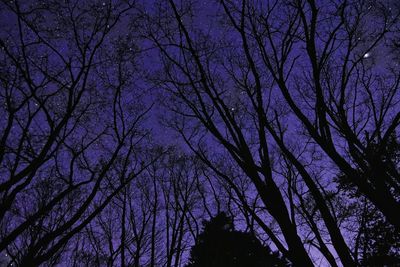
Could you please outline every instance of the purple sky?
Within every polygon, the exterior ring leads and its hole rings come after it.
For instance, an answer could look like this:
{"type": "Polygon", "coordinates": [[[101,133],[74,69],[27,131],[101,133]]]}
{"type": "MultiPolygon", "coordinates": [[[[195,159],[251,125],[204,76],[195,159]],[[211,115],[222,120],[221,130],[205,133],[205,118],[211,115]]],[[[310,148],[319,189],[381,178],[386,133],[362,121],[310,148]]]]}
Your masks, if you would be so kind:
{"type": "MultiPolygon", "coordinates": [[[[115,26],[107,25],[112,31],[94,60],[96,64],[90,74],[86,85],[91,88],[82,97],[82,109],[87,102],[93,105],[76,125],[66,123],[65,132],[75,129],[65,142],[72,147],[81,145],[103,132],[100,139],[91,145],[87,152],[87,163],[84,159],[79,163],[94,166],[101,160],[109,158],[118,143],[120,136],[144,111],[151,107],[143,120],[143,130],[132,141],[140,140],[146,129],[152,134],[138,145],[137,165],[130,166],[132,172],[149,160],[151,154],[147,149],[156,145],[175,146],[187,153],[192,152],[179,133],[164,124],[172,121],[184,125],[183,133],[190,138],[194,149],[200,147],[205,149],[213,163],[240,181],[246,180],[246,176],[214,135],[199,124],[199,120],[190,116],[192,111],[180,100],[172,97],[169,91],[175,92],[174,83],[187,84],[188,79],[181,70],[172,64],[173,82],[165,82],[167,62],[148,34],[152,29],[171,57],[181,63],[183,55],[175,46],[166,45],[169,40],[154,28],[153,21],[159,17],[163,20],[159,29],[167,29],[169,22],[176,32],[176,20],[169,21],[158,9],[158,4],[168,6],[167,1],[144,1],[138,4],[144,6],[142,26],[131,26],[138,21],[132,20],[140,11],[131,11],[115,26]],[[119,75],[125,76],[127,83],[119,89],[119,75]],[[121,54],[123,59],[122,67],[116,59],[121,54]],[[185,117],[173,111],[187,112],[185,117]]],[[[239,85],[246,60],[241,49],[242,39],[221,14],[223,8],[215,1],[193,1],[193,14],[184,16],[183,21],[195,43],[205,51],[211,47],[216,51],[210,58],[200,55],[203,64],[207,65],[208,83],[212,83],[229,109],[229,113],[237,122],[257,166],[261,165],[260,153],[260,138],[257,131],[258,123],[255,118],[251,100],[239,85]]],[[[20,137],[27,133],[35,137],[33,146],[40,151],[46,140],[42,138],[50,133],[51,124],[43,107],[48,105],[56,121],[61,119],[68,104],[68,92],[75,90],[84,84],[80,79],[75,85],[73,81],[80,75],[79,66],[82,62],[81,51],[70,42],[74,38],[73,25],[67,24],[64,29],[57,26],[60,21],[48,15],[41,24],[43,32],[48,28],[55,32],[55,36],[50,36],[56,49],[46,44],[31,49],[33,63],[49,61],[49,72],[56,73],[60,71],[59,80],[49,79],[40,68],[29,78],[41,94],[32,98],[25,108],[24,112],[37,112],[30,125],[22,115],[12,129],[11,136],[20,137]],[[48,103],[43,98],[51,93],[55,94],[48,103]],[[61,68],[65,65],[72,66],[69,70],[61,68]]],[[[331,180],[339,174],[338,168],[308,136],[299,120],[290,110],[271,74],[264,68],[261,55],[255,51],[256,65],[260,70],[264,97],[263,110],[270,120],[276,113],[285,130],[285,143],[319,180],[325,190],[336,189],[336,184],[331,180]]],[[[369,49],[384,25],[376,7],[372,1],[367,16],[363,19],[362,28],[356,41],[358,45],[350,53],[350,62],[359,62],[357,71],[374,74],[378,79],[371,79],[371,87],[376,88],[390,88],[394,82],[394,75],[398,75],[398,61],[387,46],[394,34],[376,47],[369,49]]],[[[288,61],[294,60],[292,71],[288,66],[283,70],[290,74],[286,82],[291,88],[291,92],[305,116],[314,122],[316,115],[314,103],[314,88],[309,83],[312,79],[311,64],[303,41],[294,42],[288,61]]],[[[0,37],[12,53],[19,54],[20,43],[17,20],[13,14],[1,11],[0,24],[6,26],[0,32],[0,37]]],[[[286,182],[284,174],[285,168],[277,145],[269,134],[266,139],[271,148],[271,154],[274,159],[274,179],[279,186],[286,182]]],[[[340,81],[339,77],[341,62],[346,55],[345,42],[338,40],[330,56],[332,75],[338,85],[340,81]]],[[[54,160],[44,164],[42,168],[53,168],[58,161],[63,163],[59,167],[61,173],[68,174],[73,155],[67,148],[58,154],[54,160]]],[[[357,83],[352,75],[346,100],[353,99],[354,110],[348,109],[349,114],[359,114],[365,100],[356,97],[357,83]]],[[[375,126],[376,121],[365,119],[366,114],[361,112],[360,117],[348,116],[352,123],[365,125],[355,127],[361,137],[375,126]]],[[[274,32],[280,33],[286,29],[287,23],[283,18],[287,10],[277,10],[272,20],[274,32]]],[[[227,140],[234,143],[235,137],[230,133],[226,124],[216,112],[214,116],[215,126],[227,140]]],[[[327,30],[332,30],[335,21],[321,20],[318,30],[322,33],[317,39],[317,49],[321,49],[327,30]]],[[[340,153],[347,154],[348,147],[342,135],[333,129],[335,145],[340,153]]],[[[318,4],[324,12],[331,12],[340,1],[320,0],[318,4]]],[[[99,13],[115,4],[113,0],[93,2],[99,13]]],[[[251,200],[256,197],[255,185],[248,185],[247,197],[251,200]]],[[[264,209],[260,208],[261,217],[276,227],[275,223],[264,209]]],[[[91,28],[78,30],[82,40],[89,37],[91,28]]],[[[75,173],[76,180],[90,176],[90,170],[75,173]]],[[[385,91],[376,89],[370,98],[376,101],[385,91]]],[[[35,203],[35,195],[24,194],[26,203],[35,203]]],[[[171,34],[171,42],[179,43],[179,33],[175,32],[171,34]]],[[[6,116],[1,116],[0,121],[0,130],[5,130],[6,116]]],[[[349,230],[342,228],[349,243],[353,241],[349,230]]],[[[271,2],[261,0],[258,7],[262,10],[271,2]]],[[[13,138],[8,145],[18,147],[18,138],[13,138]]],[[[393,106],[386,117],[392,118],[397,109],[393,106]]],[[[252,86],[256,80],[251,74],[246,81],[252,86]]],[[[175,1],[178,7],[188,5],[188,1],[175,1]]],[[[21,92],[16,94],[17,103],[26,96],[21,92]]],[[[207,108],[212,111],[211,100],[205,96],[207,108]]],[[[395,94],[392,101],[398,105],[400,94],[395,94]]],[[[16,163],[15,171],[20,171],[25,165],[16,163]]],[[[190,96],[196,101],[195,94],[186,86],[190,96]]],[[[27,34],[26,40],[34,40],[37,36],[27,34]]],[[[392,0],[387,2],[388,7],[392,8],[396,2],[392,0]]],[[[312,250],[312,256],[318,258],[319,254],[312,250]]],[[[127,148],[123,147],[121,154],[127,154],[127,148]]],[[[6,113],[6,103],[0,111],[6,113]]],[[[114,5],[112,11],[119,10],[114,5]]],[[[11,155],[10,162],[16,159],[11,155]]],[[[32,5],[41,5],[34,1],[32,5]]],[[[89,51],[95,47],[92,43],[89,51]]],[[[21,221],[14,221],[17,226],[21,221]]],[[[100,38],[97,34],[93,39],[100,38]]]]}

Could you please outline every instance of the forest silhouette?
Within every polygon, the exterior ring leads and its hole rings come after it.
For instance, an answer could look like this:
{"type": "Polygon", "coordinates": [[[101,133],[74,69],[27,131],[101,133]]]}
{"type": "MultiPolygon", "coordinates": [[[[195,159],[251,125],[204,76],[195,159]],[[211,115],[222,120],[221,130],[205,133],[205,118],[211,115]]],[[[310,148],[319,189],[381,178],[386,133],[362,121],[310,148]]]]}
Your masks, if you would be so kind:
{"type": "Polygon", "coordinates": [[[400,266],[400,0],[184,0],[0,0],[0,266],[109,266],[132,267],[282,266],[313,267],[400,266]]]}

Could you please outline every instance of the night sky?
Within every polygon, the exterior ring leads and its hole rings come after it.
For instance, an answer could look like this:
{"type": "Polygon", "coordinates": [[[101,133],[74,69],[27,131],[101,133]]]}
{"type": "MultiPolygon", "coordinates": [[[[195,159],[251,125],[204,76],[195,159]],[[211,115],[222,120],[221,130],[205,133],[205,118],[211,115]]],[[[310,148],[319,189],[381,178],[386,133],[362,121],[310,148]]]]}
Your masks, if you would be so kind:
{"type": "Polygon", "coordinates": [[[200,267],[233,266],[237,267],[286,266],[400,266],[400,149],[399,131],[400,117],[400,4],[393,0],[370,1],[352,0],[248,0],[76,1],[65,0],[21,1],[0,1],[0,266],[133,266],[200,267]]]}

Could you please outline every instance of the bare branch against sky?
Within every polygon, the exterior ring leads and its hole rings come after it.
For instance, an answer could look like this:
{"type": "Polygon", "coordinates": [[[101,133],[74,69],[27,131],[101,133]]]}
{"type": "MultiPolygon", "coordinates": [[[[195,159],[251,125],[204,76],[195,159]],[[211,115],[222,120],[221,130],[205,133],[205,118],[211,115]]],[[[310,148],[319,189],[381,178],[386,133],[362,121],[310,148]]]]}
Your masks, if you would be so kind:
{"type": "Polygon", "coordinates": [[[168,267],[355,266],[400,266],[400,92],[400,3],[390,0],[226,0],[188,1],[166,0],[44,1],[1,0],[0,9],[0,266],[164,266],[168,267]]]}

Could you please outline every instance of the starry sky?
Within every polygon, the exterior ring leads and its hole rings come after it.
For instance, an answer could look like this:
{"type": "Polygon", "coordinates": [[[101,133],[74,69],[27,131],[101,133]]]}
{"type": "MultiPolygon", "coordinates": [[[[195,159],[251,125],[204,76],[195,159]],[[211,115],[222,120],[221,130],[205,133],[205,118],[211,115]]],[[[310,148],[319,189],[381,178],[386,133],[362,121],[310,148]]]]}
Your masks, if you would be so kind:
{"type": "MultiPolygon", "coordinates": [[[[91,1],[88,13],[92,19],[111,11],[111,19],[98,22],[108,34],[95,57],[90,57],[98,41],[102,39],[102,31],[94,33],[93,22],[82,20],[78,30],[63,14],[57,13],[57,1],[53,2],[52,11],[31,18],[31,23],[18,20],[14,13],[0,10],[0,23],[5,26],[0,32],[2,53],[8,61],[1,68],[3,77],[13,77],[13,63],[18,67],[21,61],[31,68],[32,74],[17,78],[12,82],[24,89],[2,93],[3,99],[9,94],[16,94],[12,101],[3,103],[0,112],[6,114],[11,106],[21,104],[22,108],[11,128],[10,140],[8,146],[17,151],[19,138],[29,136],[33,142],[27,144],[23,164],[15,163],[14,172],[24,168],[25,159],[35,158],[46,144],[48,137],[68,112],[71,99],[81,99],[72,122],[66,123],[60,135],[65,135],[66,148],[43,166],[50,168],[56,166],[58,172],[67,174],[72,169],[69,164],[75,156],[71,151],[87,143],[89,148],[79,164],[98,167],[98,162],[106,161],[121,142],[122,136],[132,134],[131,142],[137,150],[136,163],[132,168],[132,172],[146,164],[150,157],[149,148],[175,146],[187,153],[202,149],[216,165],[239,179],[245,176],[218,139],[217,131],[232,144],[236,141],[227,124],[212,105],[212,100],[199,85],[205,108],[215,122],[215,133],[203,127],[195,111],[177,96],[180,90],[187,92],[188,102],[201,106],[193,86],[190,76],[211,85],[227,108],[226,112],[237,122],[256,165],[261,166],[259,126],[252,104],[256,80],[249,71],[249,65],[242,50],[243,40],[223,11],[223,7],[216,1],[175,1],[179,13],[183,14],[180,22],[176,20],[167,1],[137,1],[137,8],[122,13],[117,24],[112,22],[127,3],[123,1],[91,1]],[[195,62],[187,51],[188,40],[183,37],[181,24],[185,26],[198,52],[201,63],[207,67],[205,77],[199,75],[195,62]],[[86,72],[86,61],[94,61],[92,70],[86,72]],[[79,88],[89,87],[81,98],[79,88]],[[29,61],[22,58],[24,53],[29,53],[29,61]],[[22,22],[27,23],[26,29],[20,26],[22,22]],[[33,120],[27,119],[26,114],[32,115],[33,120]]],[[[345,57],[355,66],[355,75],[349,78],[349,85],[345,100],[348,104],[349,119],[360,136],[371,131],[379,119],[368,120],[364,105],[368,100],[377,101],[396,85],[399,69],[399,52],[393,49],[393,40],[398,37],[399,28],[393,22],[400,6],[396,0],[387,0],[383,8],[372,1],[363,1],[366,12],[349,50],[346,41],[346,29],[338,33],[337,38],[330,48],[329,67],[323,75],[330,81],[323,85],[332,89],[330,93],[338,93],[334,87],[341,83],[340,70],[348,68],[341,65],[345,57]],[[359,81],[365,82],[361,86],[374,88],[371,93],[357,96],[359,81]],[[391,29],[384,39],[379,32],[391,29]],[[382,17],[383,10],[387,16],[385,21],[382,17]]],[[[287,144],[307,166],[312,166],[314,174],[321,177],[321,186],[330,191],[336,186],[331,182],[339,171],[307,135],[300,121],[293,114],[281,93],[273,76],[263,65],[263,54],[256,50],[256,41],[249,43],[254,50],[255,66],[260,69],[263,98],[262,110],[271,121],[279,121],[285,135],[287,144]]],[[[293,65],[283,67],[293,98],[310,121],[317,123],[311,65],[304,42],[301,38],[296,36],[286,60],[293,65]]],[[[277,1],[277,8],[269,19],[277,39],[288,27],[287,10],[278,8],[284,3],[277,1]]],[[[322,18],[318,29],[322,34],[316,37],[317,52],[322,54],[327,32],[334,28],[338,15],[334,19],[322,18]]],[[[341,1],[321,0],[317,2],[322,14],[336,12],[341,1]]],[[[47,10],[46,1],[29,1],[20,5],[21,10],[47,10]]],[[[340,134],[334,133],[335,145],[340,153],[347,153],[346,142],[340,134]]],[[[277,167],[275,174],[279,184],[284,183],[282,162],[273,162],[277,167]]],[[[392,118],[400,99],[397,93],[385,116],[392,118]]],[[[278,147],[269,135],[267,142],[271,144],[273,157],[281,160],[278,147]]],[[[272,1],[255,1],[256,12],[262,12],[272,1]]],[[[36,203],[33,195],[25,194],[22,203],[36,203]]],[[[0,116],[0,130],[6,130],[7,116],[0,116]]],[[[239,1],[227,1],[232,11],[241,6],[239,1]]],[[[90,171],[75,172],[76,180],[89,175],[90,171]]],[[[0,175],[4,174],[15,158],[11,155],[0,175]]],[[[249,198],[254,197],[255,187],[249,186],[249,198]]],[[[128,148],[123,147],[121,154],[128,155],[128,148]]],[[[9,7],[14,8],[14,1],[8,1],[9,7]]],[[[233,12],[235,21],[239,18],[238,13],[233,12]]],[[[349,14],[350,23],[356,19],[349,14]]],[[[52,187],[57,193],[57,183],[52,187]]],[[[286,44],[277,42],[279,47],[286,44]]]]}

